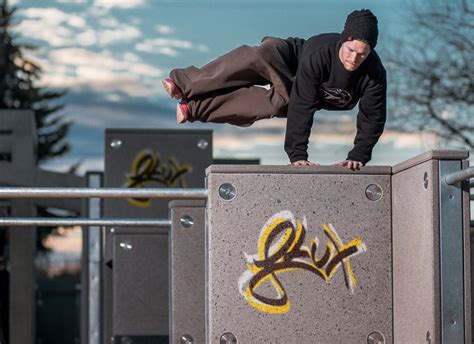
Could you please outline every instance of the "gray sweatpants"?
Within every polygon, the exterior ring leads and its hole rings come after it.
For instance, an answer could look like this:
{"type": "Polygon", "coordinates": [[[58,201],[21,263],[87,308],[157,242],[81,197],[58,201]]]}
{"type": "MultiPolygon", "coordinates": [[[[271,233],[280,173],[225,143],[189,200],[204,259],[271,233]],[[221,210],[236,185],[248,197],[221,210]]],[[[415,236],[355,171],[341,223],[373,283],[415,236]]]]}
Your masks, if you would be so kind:
{"type": "Polygon", "coordinates": [[[201,68],[197,68],[193,66],[183,69],[175,69],[170,72],[170,77],[183,92],[183,96],[187,99],[190,112],[189,122],[195,121],[225,123],[243,126],[248,126],[260,119],[275,117],[286,117],[289,97],[293,81],[293,76],[289,68],[290,51],[288,45],[283,39],[271,37],[265,37],[258,46],[250,46],[244,45],[229,52],[215,59],[201,68]],[[270,84],[269,89],[257,86],[270,84]]]}

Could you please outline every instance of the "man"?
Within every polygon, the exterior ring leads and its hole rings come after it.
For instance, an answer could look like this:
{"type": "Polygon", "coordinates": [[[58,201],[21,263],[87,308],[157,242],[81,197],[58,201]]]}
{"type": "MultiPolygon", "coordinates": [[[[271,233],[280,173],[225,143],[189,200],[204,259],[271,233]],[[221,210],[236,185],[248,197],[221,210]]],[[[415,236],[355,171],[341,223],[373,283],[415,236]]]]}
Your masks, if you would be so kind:
{"type": "Polygon", "coordinates": [[[352,109],[358,102],[357,131],[353,148],[348,154],[347,158],[338,164],[353,169],[359,169],[371,159],[372,150],[383,131],[386,118],[386,73],[381,61],[374,49],[377,43],[378,33],[378,20],[370,10],[363,9],[348,14],[342,34],[331,33],[314,36],[306,40],[298,38],[283,39],[266,36],[257,47],[252,47],[244,45],[218,58],[201,68],[192,67],[171,70],[170,76],[161,82],[170,96],[182,100],[177,107],[177,122],[195,121],[225,123],[248,127],[257,120],[274,117],[287,117],[285,149],[293,165],[317,165],[308,160],[307,148],[315,111],[322,109],[337,111],[352,109]],[[269,84],[267,88],[261,87],[269,84]]]}

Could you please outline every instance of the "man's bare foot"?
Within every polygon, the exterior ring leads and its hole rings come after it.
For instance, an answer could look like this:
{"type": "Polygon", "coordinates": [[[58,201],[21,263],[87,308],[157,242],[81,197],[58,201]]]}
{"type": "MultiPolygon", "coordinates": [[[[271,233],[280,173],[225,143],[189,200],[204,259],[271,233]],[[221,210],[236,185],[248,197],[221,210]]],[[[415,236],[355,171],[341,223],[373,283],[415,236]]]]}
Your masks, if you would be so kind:
{"type": "Polygon", "coordinates": [[[188,120],[189,116],[189,108],[187,103],[179,103],[178,105],[177,103],[176,115],[177,123],[180,124],[184,123],[188,120]]]}
{"type": "Polygon", "coordinates": [[[183,96],[182,92],[178,86],[176,84],[171,78],[166,78],[162,80],[162,84],[166,91],[169,96],[176,99],[181,99],[183,96]]]}

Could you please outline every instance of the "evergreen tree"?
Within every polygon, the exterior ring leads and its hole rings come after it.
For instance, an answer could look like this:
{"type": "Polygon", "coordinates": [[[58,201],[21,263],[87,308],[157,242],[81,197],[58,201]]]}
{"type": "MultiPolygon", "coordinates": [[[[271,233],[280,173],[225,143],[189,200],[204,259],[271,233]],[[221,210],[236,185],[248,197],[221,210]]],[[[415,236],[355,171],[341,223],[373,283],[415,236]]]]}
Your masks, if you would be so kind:
{"type": "Polygon", "coordinates": [[[65,106],[57,101],[61,97],[66,93],[62,90],[58,91],[48,90],[35,84],[41,79],[42,69],[38,64],[25,56],[26,52],[35,50],[35,46],[18,43],[17,38],[12,32],[15,25],[13,18],[17,8],[8,6],[8,0],[1,0],[0,9],[0,109],[30,109],[34,111],[38,136],[38,162],[43,162],[48,159],[63,155],[70,150],[66,139],[71,123],[64,120],[63,116],[56,114],[65,106]]]}

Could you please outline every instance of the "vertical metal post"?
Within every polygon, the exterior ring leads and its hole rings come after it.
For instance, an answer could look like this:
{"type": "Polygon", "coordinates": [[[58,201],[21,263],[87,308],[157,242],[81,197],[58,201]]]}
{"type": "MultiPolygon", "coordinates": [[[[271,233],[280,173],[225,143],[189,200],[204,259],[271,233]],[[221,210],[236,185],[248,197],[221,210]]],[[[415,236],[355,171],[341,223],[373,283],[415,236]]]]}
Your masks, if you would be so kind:
{"type": "MultiPolygon", "coordinates": [[[[87,344],[100,344],[101,336],[101,253],[102,249],[101,228],[96,226],[91,226],[88,230],[88,240],[87,244],[88,248],[88,340],[87,344]]],[[[89,200],[88,207],[88,214],[90,218],[100,218],[102,215],[102,199],[94,198],[89,200]]],[[[88,182],[88,186],[97,188],[102,186],[102,173],[89,173],[87,176],[88,182]]]]}
{"type": "Polygon", "coordinates": [[[447,174],[461,170],[461,162],[457,160],[450,161],[446,160],[440,160],[439,166],[440,186],[439,212],[440,216],[440,271],[441,293],[441,343],[464,343],[464,298],[463,243],[463,222],[462,189],[459,182],[453,185],[447,184],[445,177],[447,174]]]}

